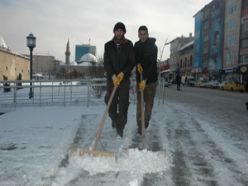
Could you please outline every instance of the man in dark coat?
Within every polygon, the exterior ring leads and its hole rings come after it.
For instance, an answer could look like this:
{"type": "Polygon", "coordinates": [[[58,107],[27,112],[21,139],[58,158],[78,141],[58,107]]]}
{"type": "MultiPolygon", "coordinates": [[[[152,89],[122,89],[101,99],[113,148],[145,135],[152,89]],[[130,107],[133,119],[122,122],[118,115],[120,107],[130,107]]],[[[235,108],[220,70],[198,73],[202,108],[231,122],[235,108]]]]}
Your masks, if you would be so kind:
{"type": "Polygon", "coordinates": [[[177,89],[179,92],[180,88],[181,82],[181,77],[179,71],[176,76],[177,89]]]}
{"type": "Polygon", "coordinates": [[[151,116],[153,105],[155,95],[156,91],[158,77],[157,68],[157,47],[155,44],[156,39],[154,38],[150,38],[148,32],[148,28],[145,26],[140,26],[138,30],[138,33],[139,41],[136,42],[134,47],[135,49],[136,65],[137,63],[136,70],[137,90],[137,117],[138,133],[141,134],[141,96],[140,91],[144,91],[144,97],[145,117],[145,128],[149,127],[149,122],[151,118],[151,116]],[[142,76],[142,80],[141,81],[140,76],[142,76]]]}
{"type": "Polygon", "coordinates": [[[131,41],[125,38],[126,29],[124,24],[120,22],[117,22],[113,30],[114,34],[114,38],[105,44],[104,59],[104,68],[107,74],[107,92],[105,98],[106,105],[109,99],[114,86],[118,87],[109,110],[109,115],[112,121],[112,127],[116,129],[119,136],[123,137],[123,131],[125,126],[127,122],[127,117],[129,102],[129,95],[130,75],[132,70],[135,65],[135,61],[133,45],[131,41]]]}

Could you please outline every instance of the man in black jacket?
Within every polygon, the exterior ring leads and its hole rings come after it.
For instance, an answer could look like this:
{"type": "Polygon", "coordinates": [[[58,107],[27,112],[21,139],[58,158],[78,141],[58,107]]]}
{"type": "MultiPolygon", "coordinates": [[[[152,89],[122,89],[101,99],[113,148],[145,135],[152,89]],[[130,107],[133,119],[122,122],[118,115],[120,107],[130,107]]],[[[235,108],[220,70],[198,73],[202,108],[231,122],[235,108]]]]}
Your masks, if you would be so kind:
{"type": "Polygon", "coordinates": [[[114,86],[118,88],[116,92],[109,110],[109,115],[112,121],[112,127],[116,129],[119,136],[123,137],[123,131],[125,126],[127,122],[127,117],[129,102],[129,95],[130,75],[132,70],[135,65],[135,61],[133,45],[131,41],[125,38],[124,36],[126,32],[125,25],[119,21],[114,27],[113,31],[114,33],[114,38],[105,44],[104,59],[104,68],[107,73],[107,92],[105,98],[106,105],[109,99],[114,86]]]}
{"type": "Polygon", "coordinates": [[[138,30],[138,33],[139,41],[136,42],[134,47],[135,49],[135,54],[137,66],[136,65],[137,86],[138,90],[137,111],[137,117],[138,133],[141,134],[141,101],[140,90],[144,91],[144,96],[145,118],[145,128],[149,127],[149,122],[151,118],[151,116],[156,89],[158,77],[157,68],[157,47],[155,44],[156,39],[154,38],[150,38],[148,32],[148,28],[145,26],[140,26],[138,30]],[[140,75],[142,76],[142,80],[140,79],[140,75]]]}

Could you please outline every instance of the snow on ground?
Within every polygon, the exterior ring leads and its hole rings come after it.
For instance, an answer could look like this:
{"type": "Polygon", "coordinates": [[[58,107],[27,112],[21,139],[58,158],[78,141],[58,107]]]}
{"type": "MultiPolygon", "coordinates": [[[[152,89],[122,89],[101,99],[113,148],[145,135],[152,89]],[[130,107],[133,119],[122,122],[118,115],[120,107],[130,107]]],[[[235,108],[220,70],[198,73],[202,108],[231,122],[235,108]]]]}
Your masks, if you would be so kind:
{"type": "Polygon", "coordinates": [[[34,185],[40,183],[42,177],[50,176],[56,172],[57,166],[65,154],[74,137],[74,134],[77,129],[81,114],[83,109],[79,107],[34,107],[32,108],[19,108],[12,112],[5,114],[0,117],[0,170],[0,185],[17,185],[17,183],[21,185],[34,185]]]}
{"type": "Polygon", "coordinates": [[[104,110],[104,105],[92,105],[88,107],[81,106],[55,107],[38,107],[20,108],[0,116],[0,186],[15,186],[19,185],[36,186],[41,185],[45,186],[96,185],[128,185],[132,186],[143,185],[197,185],[201,186],[208,185],[238,186],[247,184],[248,161],[246,157],[247,152],[244,147],[247,143],[240,141],[238,147],[236,140],[228,138],[228,134],[218,129],[216,124],[217,118],[211,118],[192,111],[192,107],[168,101],[165,105],[155,105],[151,125],[146,132],[146,138],[147,148],[143,150],[138,150],[139,137],[136,133],[135,105],[130,103],[128,123],[126,127],[123,139],[118,139],[115,132],[111,127],[111,123],[109,117],[106,121],[101,140],[97,147],[100,150],[124,152],[127,148],[128,154],[120,153],[117,160],[113,158],[93,157],[76,155],[68,157],[69,149],[73,146],[80,148],[88,148],[95,133],[96,128],[104,110]]]}
{"type": "MultiPolygon", "coordinates": [[[[163,153],[149,151],[145,150],[141,151],[136,149],[128,149],[128,156],[120,156],[117,162],[113,159],[85,157],[76,156],[70,159],[69,167],[64,168],[60,168],[61,161],[66,156],[75,136],[81,120],[82,115],[86,116],[95,114],[95,119],[91,118],[96,125],[93,127],[88,125],[86,128],[90,129],[91,133],[86,133],[86,143],[89,144],[93,138],[97,123],[100,119],[104,106],[78,107],[74,107],[45,107],[19,108],[14,111],[5,114],[0,117],[0,182],[2,186],[30,185],[41,185],[47,182],[55,174],[59,179],[55,179],[53,185],[64,185],[73,178],[82,170],[88,171],[90,175],[109,172],[118,172],[122,171],[131,173],[132,177],[130,181],[131,185],[137,182],[136,178],[146,173],[159,172],[166,169],[167,159],[163,153]],[[143,162],[150,162],[145,164],[143,162]]],[[[107,119],[107,125],[105,131],[109,130],[110,119],[107,119]]],[[[118,146],[125,140],[120,140],[115,147],[118,151],[118,146]]],[[[112,139],[116,140],[115,131],[112,131],[112,139]]],[[[126,137],[126,141],[131,140],[126,137]]],[[[132,125],[128,128],[134,128],[132,125]]],[[[131,110],[135,110],[134,106],[131,110]]],[[[89,124],[90,122],[86,120],[89,124]]]]}

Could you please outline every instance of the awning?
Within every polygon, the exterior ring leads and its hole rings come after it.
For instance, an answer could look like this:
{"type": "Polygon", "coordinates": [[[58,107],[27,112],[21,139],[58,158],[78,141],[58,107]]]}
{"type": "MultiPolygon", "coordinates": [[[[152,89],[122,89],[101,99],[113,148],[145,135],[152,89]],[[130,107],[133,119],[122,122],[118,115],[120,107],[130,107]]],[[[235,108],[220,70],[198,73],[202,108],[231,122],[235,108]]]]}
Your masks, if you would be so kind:
{"type": "Polygon", "coordinates": [[[171,69],[167,69],[160,72],[162,74],[163,73],[167,73],[172,72],[171,69]]]}

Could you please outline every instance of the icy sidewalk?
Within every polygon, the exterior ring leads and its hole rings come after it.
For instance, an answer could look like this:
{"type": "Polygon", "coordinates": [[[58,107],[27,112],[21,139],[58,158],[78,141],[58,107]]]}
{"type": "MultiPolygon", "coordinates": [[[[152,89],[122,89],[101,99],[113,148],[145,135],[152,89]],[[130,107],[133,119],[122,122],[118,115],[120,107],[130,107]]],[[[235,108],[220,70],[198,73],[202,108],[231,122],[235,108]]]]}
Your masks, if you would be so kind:
{"type": "Polygon", "coordinates": [[[11,186],[22,185],[29,186],[40,185],[43,183],[42,179],[54,175],[58,168],[59,164],[67,152],[69,147],[72,142],[76,132],[82,113],[93,113],[97,110],[93,107],[89,109],[85,107],[33,107],[31,108],[19,108],[15,111],[10,112],[0,116],[0,186],[11,186]]]}
{"type": "MultiPolygon", "coordinates": [[[[110,178],[110,183],[115,180],[115,174],[119,175],[118,178],[122,177],[123,185],[137,185],[145,173],[160,172],[167,168],[167,161],[164,153],[154,152],[145,150],[129,149],[129,156],[119,158],[117,164],[114,160],[100,158],[96,159],[89,157],[83,158],[76,156],[69,159],[69,164],[65,165],[61,165],[62,161],[68,153],[70,147],[78,140],[81,147],[88,148],[97,128],[104,106],[78,107],[43,107],[21,108],[5,114],[0,117],[0,186],[24,186],[65,185],[78,178],[82,172],[86,172],[83,177],[90,174],[89,184],[95,183],[91,179],[100,174],[104,174],[103,180],[110,178]]],[[[129,120],[125,130],[125,135],[123,140],[117,140],[115,131],[111,127],[109,118],[108,117],[103,131],[101,142],[98,147],[103,147],[108,150],[115,151],[119,149],[123,142],[127,145],[126,148],[133,144],[132,139],[136,132],[135,113],[135,106],[130,104],[129,116],[129,120]]]]}
{"type": "MultiPolygon", "coordinates": [[[[58,172],[51,181],[52,186],[60,186],[64,185],[68,186],[87,185],[117,185],[124,186],[128,185],[133,186],[141,185],[144,180],[144,176],[153,174],[165,179],[164,176],[165,171],[168,170],[169,164],[165,152],[162,147],[158,147],[155,152],[151,150],[154,148],[154,143],[160,143],[157,135],[159,134],[157,131],[149,130],[146,137],[147,138],[146,149],[138,150],[138,142],[142,140],[137,134],[136,118],[134,110],[135,110],[135,106],[131,105],[129,109],[129,115],[127,124],[125,128],[124,135],[122,139],[116,136],[116,132],[111,126],[111,122],[109,118],[107,119],[103,130],[101,139],[97,146],[98,151],[99,150],[118,153],[117,158],[111,157],[110,158],[104,157],[93,157],[85,155],[82,157],[77,154],[73,154],[68,160],[68,162],[61,167],[58,172]],[[156,139],[149,134],[156,135],[156,139]]],[[[89,115],[83,115],[81,122],[74,141],[73,145],[79,148],[87,149],[89,147],[96,128],[100,119],[100,114],[91,114],[89,115]]],[[[157,129],[157,125],[153,127],[157,129]]]]}

